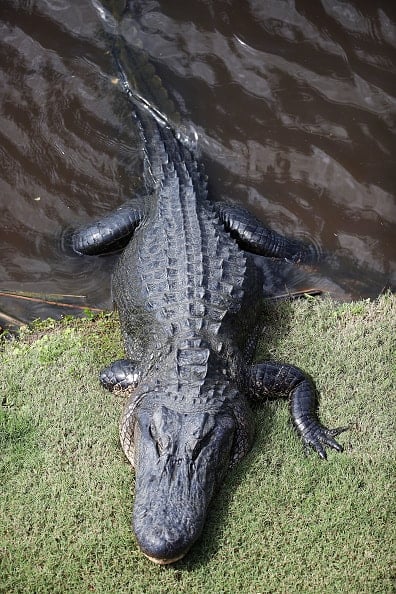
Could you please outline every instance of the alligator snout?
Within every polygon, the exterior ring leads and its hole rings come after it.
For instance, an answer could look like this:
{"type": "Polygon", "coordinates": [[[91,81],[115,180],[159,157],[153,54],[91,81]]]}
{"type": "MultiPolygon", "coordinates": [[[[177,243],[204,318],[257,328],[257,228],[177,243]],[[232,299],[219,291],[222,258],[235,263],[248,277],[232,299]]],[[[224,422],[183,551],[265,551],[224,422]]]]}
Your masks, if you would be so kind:
{"type": "Polygon", "coordinates": [[[136,483],[133,522],[134,531],[141,550],[153,562],[161,564],[170,564],[183,557],[202,532],[209,503],[216,487],[220,483],[229,464],[235,428],[235,423],[232,416],[223,412],[179,412],[160,405],[152,413],[144,412],[138,413],[135,437],[135,453],[136,483]]]}
{"type": "Polygon", "coordinates": [[[139,503],[135,504],[133,521],[135,535],[142,552],[152,561],[158,564],[170,564],[182,558],[187,552],[200,535],[206,514],[192,508],[183,510],[183,517],[181,517],[180,507],[185,503],[181,502],[157,501],[155,506],[145,510],[139,503]]]}

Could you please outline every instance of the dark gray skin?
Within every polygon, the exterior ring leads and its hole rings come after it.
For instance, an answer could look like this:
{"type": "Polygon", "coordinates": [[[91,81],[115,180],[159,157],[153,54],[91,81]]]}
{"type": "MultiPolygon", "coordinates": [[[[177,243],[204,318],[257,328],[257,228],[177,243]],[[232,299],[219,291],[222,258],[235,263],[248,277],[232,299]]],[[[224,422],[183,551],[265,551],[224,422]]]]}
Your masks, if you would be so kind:
{"type": "Polygon", "coordinates": [[[236,432],[236,423],[231,411],[216,409],[201,411],[192,411],[181,413],[164,405],[155,406],[153,411],[140,411],[136,418],[135,443],[137,447],[134,457],[134,464],[136,471],[136,491],[133,518],[134,529],[139,545],[144,553],[152,560],[158,563],[170,563],[182,557],[199,536],[204,525],[207,509],[214,491],[219,485],[230,463],[234,436],[236,432]]]}
{"type": "Polygon", "coordinates": [[[252,443],[254,426],[248,400],[283,395],[288,396],[293,423],[304,444],[315,449],[321,458],[326,458],[326,447],[343,450],[333,437],[344,429],[328,430],[318,420],[316,390],[309,378],[298,368],[274,362],[253,363],[253,356],[262,323],[264,268],[259,270],[248,252],[295,261],[310,260],[315,254],[314,248],[284,238],[265,227],[244,209],[208,201],[205,181],[191,153],[176,138],[171,127],[151,113],[129,87],[121,70],[121,82],[134,107],[134,117],[141,130],[145,148],[144,190],[141,196],[127,203],[104,219],[75,232],[72,238],[74,250],[81,254],[100,254],[125,246],[114,272],[112,281],[113,297],[118,309],[127,358],[114,363],[101,372],[101,382],[107,389],[124,388],[131,391],[121,422],[120,436],[123,449],[136,471],[136,483],[133,526],[140,548],[149,559],[160,564],[171,563],[183,557],[202,532],[209,504],[225,473],[245,455],[252,443]]]}

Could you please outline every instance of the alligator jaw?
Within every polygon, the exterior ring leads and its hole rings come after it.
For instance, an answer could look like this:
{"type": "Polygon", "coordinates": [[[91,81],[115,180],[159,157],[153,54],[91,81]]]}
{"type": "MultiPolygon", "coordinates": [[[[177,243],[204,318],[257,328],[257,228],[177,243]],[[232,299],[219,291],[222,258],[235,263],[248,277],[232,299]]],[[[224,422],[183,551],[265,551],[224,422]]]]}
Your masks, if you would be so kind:
{"type": "Polygon", "coordinates": [[[188,548],[187,550],[178,556],[175,557],[171,559],[163,559],[149,556],[149,555],[144,554],[146,558],[153,562],[154,563],[160,565],[168,565],[174,563],[179,560],[183,558],[188,551],[188,548]]]}

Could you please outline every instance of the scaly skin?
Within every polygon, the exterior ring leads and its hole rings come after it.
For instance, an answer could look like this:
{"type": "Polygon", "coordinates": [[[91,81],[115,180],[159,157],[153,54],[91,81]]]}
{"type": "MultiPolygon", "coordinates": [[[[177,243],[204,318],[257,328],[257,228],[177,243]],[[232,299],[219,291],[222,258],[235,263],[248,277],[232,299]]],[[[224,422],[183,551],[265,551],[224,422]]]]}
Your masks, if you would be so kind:
{"type": "Polygon", "coordinates": [[[121,68],[121,83],[133,106],[135,120],[144,144],[144,190],[140,198],[123,206],[103,221],[75,231],[72,240],[75,251],[88,254],[105,252],[126,243],[112,278],[113,297],[118,309],[127,358],[113,363],[101,373],[101,383],[111,391],[115,386],[132,390],[121,420],[120,437],[125,454],[136,469],[136,487],[133,524],[139,546],[149,559],[160,564],[172,563],[184,555],[201,534],[210,501],[229,467],[238,462],[251,447],[254,426],[247,399],[283,395],[289,396],[292,420],[305,445],[312,447],[322,459],[326,457],[325,447],[343,450],[333,437],[343,429],[328,430],[318,420],[316,390],[308,377],[298,368],[272,362],[251,363],[262,322],[262,302],[263,270],[257,270],[250,252],[294,260],[313,259],[314,248],[284,238],[268,229],[242,208],[208,202],[205,181],[193,156],[176,138],[170,126],[156,117],[130,88],[121,68]]]}

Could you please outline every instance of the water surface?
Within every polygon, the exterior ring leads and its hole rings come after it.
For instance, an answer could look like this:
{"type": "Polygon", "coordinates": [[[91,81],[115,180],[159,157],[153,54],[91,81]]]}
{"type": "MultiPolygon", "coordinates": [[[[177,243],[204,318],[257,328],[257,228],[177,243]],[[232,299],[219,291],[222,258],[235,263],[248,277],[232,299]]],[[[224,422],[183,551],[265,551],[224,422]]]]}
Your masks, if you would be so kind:
{"type": "Polygon", "coordinates": [[[77,258],[64,251],[60,239],[64,230],[103,215],[129,197],[139,184],[141,148],[129,114],[119,107],[120,90],[112,79],[116,76],[105,31],[113,31],[132,47],[140,46],[147,52],[180,115],[180,127],[198,133],[198,150],[208,172],[211,195],[245,205],[268,225],[284,234],[311,240],[334,256],[315,271],[313,282],[343,299],[375,296],[386,287],[395,285],[395,172],[394,155],[396,14],[391,2],[259,0],[242,1],[134,2],[123,12],[122,3],[113,2],[110,20],[99,3],[73,0],[2,1],[0,12],[0,290],[84,295],[91,306],[110,307],[110,276],[115,258],[77,258]]]}

